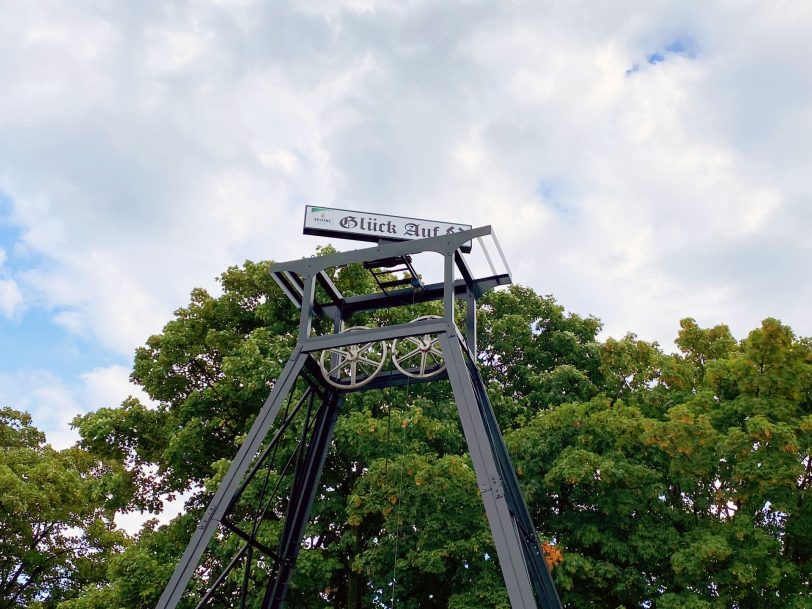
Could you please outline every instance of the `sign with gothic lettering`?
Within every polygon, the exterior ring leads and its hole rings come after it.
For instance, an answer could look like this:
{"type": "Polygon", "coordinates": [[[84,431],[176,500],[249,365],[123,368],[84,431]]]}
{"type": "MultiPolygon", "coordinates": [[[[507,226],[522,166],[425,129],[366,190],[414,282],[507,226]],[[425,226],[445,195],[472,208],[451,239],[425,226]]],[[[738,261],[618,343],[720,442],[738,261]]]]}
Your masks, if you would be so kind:
{"type": "Polygon", "coordinates": [[[434,237],[471,229],[472,225],[442,222],[374,213],[370,213],[306,205],[303,234],[325,236],[377,242],[381,240],[399,241],[434,237]]]}

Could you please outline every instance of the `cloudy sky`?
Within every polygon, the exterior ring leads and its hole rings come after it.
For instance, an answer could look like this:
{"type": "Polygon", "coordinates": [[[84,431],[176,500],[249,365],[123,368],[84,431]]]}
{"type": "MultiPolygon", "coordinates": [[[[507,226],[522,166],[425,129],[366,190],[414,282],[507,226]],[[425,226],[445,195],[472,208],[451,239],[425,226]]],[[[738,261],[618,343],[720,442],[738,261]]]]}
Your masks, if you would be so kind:
{"type": "Polygon", "coordinates": [[[741,338],[767,316],[778,317],[802,335],[812,335],[812,206],[810,195],[812,147],[812,2],[733,2],[381,1],[375,0],[140,2],[0,0],[0,403],[29,411],[57,447],[75,439],[67,424],[74,414],[117,404],[134,389],[127,380],[134,348],[163,326],[196,285],[216,290],[216,275],[247,258],[284,260],[311,253],[320,239],[300,235],[305,202],[495,226],[519,282],[556,297],[568,309],[602,318],[606,337],[631,330],[670,349],[680,318],[691,315],[705,325],[725,322],[741,338]]]}

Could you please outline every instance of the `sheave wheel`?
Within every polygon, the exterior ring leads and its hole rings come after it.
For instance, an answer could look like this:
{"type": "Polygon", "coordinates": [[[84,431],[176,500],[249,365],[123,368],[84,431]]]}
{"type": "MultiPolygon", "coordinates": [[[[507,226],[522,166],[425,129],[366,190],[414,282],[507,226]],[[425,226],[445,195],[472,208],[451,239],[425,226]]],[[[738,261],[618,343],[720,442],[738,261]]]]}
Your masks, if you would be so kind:
{"type": "MultiPolygon", "coordinates": [[[[371,342],[325,350],[321,354],[319,362],[324,379],[332,386],[342,389],[353,389],[366,385],[378,374],[383,367],[387,356],[387,344],[383,341],[371,342]]],[[[344,329],[342,333],[371,329],[364,326],[357,326],[344,329]]]]}
{"type": "MultiPolygon", "coordinates": [[[[413,378],[427,378],[437,375],[445,369],[445,363],[438,339],[430,334],[420,336],[406,337],[394,340],[392,346],[392,360],[397,369],[404,374],[413,378]]],[[[430,315],[416,318],[412,322],[422,321],[428,319],[440,319],[440,316],[430,315]]]]}

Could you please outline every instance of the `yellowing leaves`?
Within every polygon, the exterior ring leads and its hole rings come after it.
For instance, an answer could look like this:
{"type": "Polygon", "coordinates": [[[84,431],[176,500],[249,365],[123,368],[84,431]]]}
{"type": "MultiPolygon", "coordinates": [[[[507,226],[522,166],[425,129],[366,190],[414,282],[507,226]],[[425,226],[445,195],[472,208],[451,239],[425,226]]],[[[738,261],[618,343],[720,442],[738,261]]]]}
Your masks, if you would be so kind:
{"type": "Polygon", "coordinates": [[[545,562],[550,570],[552,570],[560,564],[564,559],[562,551],[558,545],[543,542],[541,545],[544,555],[545,562]]]}
{"type": "Polygon", "coordinates": [[[361,517],[358,515],[352,515],[347,519],[348,524],[352,527],[357,527],[361,525],[363,521],[361,517]]]}

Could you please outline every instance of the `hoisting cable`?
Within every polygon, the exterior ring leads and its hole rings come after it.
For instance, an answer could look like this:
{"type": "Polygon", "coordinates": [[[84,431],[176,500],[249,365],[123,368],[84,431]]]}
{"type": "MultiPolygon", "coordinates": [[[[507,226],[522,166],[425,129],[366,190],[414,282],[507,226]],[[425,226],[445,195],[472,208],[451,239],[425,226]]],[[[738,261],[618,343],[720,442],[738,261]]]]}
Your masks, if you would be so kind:
{"type": "MultiPolygon", "coordinates": [[[[392,578],[391,591],[390,609],[395,609],[395,588],[397,572],[396,570],[399,551],[400,498],[400,494],[402,490],[402,484],[403,472],[402,465],[398,475],[398,483],[396,487],[396,502],[393,508],[395,519],[395,541],[392,578]]],[[[406,390],[406,396],[405,405],[408,405],[410,396],[410,381],[407,377],[406,390]]],[[[400,428],[404,429],[402,423],[400,428]]]]}
{"type": "MultiPolygon", "coordinates": [[[[392,575],[390,584],[391,592],[390,609],[394,609],[396,566],[398,555],[398,548],[399,526],[398,518],[399,514],[396,512],[400,499],[398,492],[402,485],[399,482],[395,487],[395,503],[393,506],[392,514],[395,521],[395,544],[392,575]]],[[[384,467],[384,480],[389,480],[388,469],[389,461],[392,454],[391,436],[392,410],[393,407],[390,401],[387,408],[386,449],[384,467]]],[[[408,389],[409,381],[407,377],[407,400],[408,398],[408,389]]]]}
{"type": "MultiPolygon", "coordinates": [[[[391,587],[390,609],[395,609],[395,589],[397,573],[397,563],[399,552],[400,496],[403,486],[403,471],[401,466],[398,475],[398,482],[396,486],[395,504],[393,507],[393,514],[395,521],[395,541],[391,587]]],[[[392,409],[390,404],[388,411],[387,434],[387,459],[385,462],[385,478],[387,478],[388,461],[388,457],[391,452],[391,445],[390,441],[391,429],[391,413],[392,409]]],[[[407,375],[406,380],[406,397],[404,403],[406,407],[410,404],[411,390],[410,383],[411,377],[407,375]]],[[[415,304],[417,290],[415,288],[412,293],[412,308],[415,304]]],[[[402,435],[405,435],[405,427],[402,421],[401,426],[403,430],[402,435]]],[[[405,418],[405,408],[401,412],[405,418]]]]}

